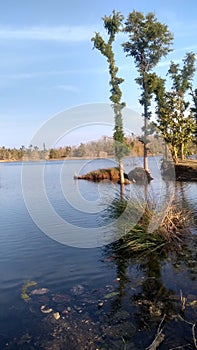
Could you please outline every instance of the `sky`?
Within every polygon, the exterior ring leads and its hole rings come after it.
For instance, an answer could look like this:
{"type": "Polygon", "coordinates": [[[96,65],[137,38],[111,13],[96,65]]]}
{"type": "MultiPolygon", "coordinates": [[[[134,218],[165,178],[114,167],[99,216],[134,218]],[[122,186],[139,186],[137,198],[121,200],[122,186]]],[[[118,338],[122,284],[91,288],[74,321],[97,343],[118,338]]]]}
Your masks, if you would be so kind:
{"type": "MultiPolygon", "coordinates": [[[[28,146],[35,139],[35,135],[54,118],[64,112],[66,128],[62,131],[67,133],[66,143],[70,145],[96,138],[102,134],[113,132],[113,128],[104,125],[104,113],[101,118],[102,127],[97,128],[96,123],[100,122],[98,109],[93,120],[93,126],[84,127],[86,116],[79,122],[74,123],[73,133],[69,128],[69,122],[71,118],[77,118],[73,112],[81,106],[84,112],[84,104],[99,109],[99,104],[109,104],[109,77],[107,63],[105,59],[98,50],[93,50],[91,39],[96,31],[105,36],[102,24],[102,16],[111,14],[113,10],[120,11],[125,17],[134,10],[145,13],[154,12],[159,21],[168,25],[169,29],[174,35],[173,51],[159,63],[157,70],[158,74],[165,77],[171,60],[181,63],[187,51],[197,53],[197,4],[196,0],[181,2],[177,0],[101,0],[97,1],[81,0],[7,0],[1,2],[0,21],[0,146],[13,147],[28,146]]],[[[119,68],[119,76],[123,77],[126,81],[122,84],[123,100],[131,111],[141,114],[141,108],[138,102],[140,91],[135,82],[137,74],[133,61],[123,53],[120,43],[128,38],[120,36],[115,47],[116,53],[116,62],[119,68]]],[[[194,87],[197,87],[197,74],[194,78],[194,87]]],[[[131,128],[135,131],[136,117],[131,128]]],[[[44,135],[42,143],[47,143],[44,135]]]]}

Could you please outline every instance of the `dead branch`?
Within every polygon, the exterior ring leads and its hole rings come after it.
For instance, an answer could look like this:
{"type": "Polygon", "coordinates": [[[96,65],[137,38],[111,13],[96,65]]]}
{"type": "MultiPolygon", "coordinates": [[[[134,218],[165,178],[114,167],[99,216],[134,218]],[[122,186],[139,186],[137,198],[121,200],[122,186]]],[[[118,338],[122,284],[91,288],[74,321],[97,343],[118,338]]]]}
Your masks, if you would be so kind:
{"type": "Polygon", "coordinates": [[[186,344],[184,345],[175,347],[168,349],[171,350],[180,350],[185,348],[186,347],[190,346],[190,344],[186,344]]]}
{"type": "Polygon", "coordinates": [[[182,321],[192,326],[192,335],[195,349],[197,349],[197,341],[195,333],[195,328],[196,324],[188,321],[183,318],[180,314],[178,314],[178,318],[182,321]]]}
{"type": "Polygon", "coordinates": [[[181,306],[181,311],[184,312],[187,299],[187,298],[183,296],[182,290],[180,290],[180,294],[181,306]]]}
{"type": "Polygon", "coordinates": [[[157,332],[154,340],[153,341],[150,345],[150,346],[145,349],[148,350],[156,350],[163,341],[165,337],[166,336],[162,333],[163,329],[161,328],[162,324],[163,323],[166,316],[165,313],[161,321],[157,330],[157,332]]]}

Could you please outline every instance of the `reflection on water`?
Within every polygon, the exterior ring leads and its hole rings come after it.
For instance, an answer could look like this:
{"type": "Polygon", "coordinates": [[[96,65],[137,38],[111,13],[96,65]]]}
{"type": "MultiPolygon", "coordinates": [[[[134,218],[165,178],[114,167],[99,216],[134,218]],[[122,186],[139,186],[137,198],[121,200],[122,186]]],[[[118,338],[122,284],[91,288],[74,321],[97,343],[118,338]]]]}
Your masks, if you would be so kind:
{"type": "MultiPolygon", "coordinates": [[[[196,310],[197,302],[196,287],[197,265],[196,253],[197,243],[197,222],[191,223],[193,235],[177,253],[165,249],[140,256],[118,253],[116,241],[99,248],[85,249],[62,245],[43,234],[33,222],[24,204],[21,187],[21,164],[1,164],[0,175],[0,326],[0,349],[91,349],[144,349],[152,343],[161,320],[164,315],[163,332],[165,336],[164,342],[159,346],[161,350],[181,346],[185,349],[193,349],[192,327],[180,318],[192,323],[196,322],[196,310]],[[36,285],[29,288],[30,301],[21,300],[21,289],[27,280],[36,281],[36,285]],[[181,310],[180,290],[187,299],[185,311],[181,310]],[[51,308],[53,312],[46,314],[42,312],[43,305],[47,311],[51,308]],[[60,319],[55,319],[52,313],[59,313],[60,319]]],[[[95,162],[75,161],[47,163],[45,169],[45,185],[48,198],[55,211],[62,217],[77,226],[92,229],[106,224],[103,214],[106,208],[110,208],[109,203],[117,197],[119,187],[106,183],[95,184],[83,181],[74,184],[73,188],[66,188],[73,180],[73,175],[76,169],[85,172],[99,167],[112,166],[113,161],[101,160],[95,162]],[[85,204],[85,208],[78,207],[75,190],[81,197],[79,205],[85,204]],[[92,212],[88,213],[88,206],[92,206],[92,212]]],[[[154,179],[149,187],[152,196],[158,199],[158,211],[164,206],[164,194],[168,193],[169,197],[175,192],[179,202],[193,212],[196,221],[197,216],[196,183],[177,183],[175,187],[171,184],[163,182],[158,171],[158,163],[153,158],[151,164],[154,179]]],[[[138,198],[143,191],[136,185],[126,188],[127,196],[134,195],[138,198]]],[[[131,166],[132,160],[126,160],[126,172],[131,166]]],[[[108,221],[113,222],[114,212],[108,221]]],[[[35,163],[26,165],[34,167],[35,163]]]]}
{"type": "Polygon", "coordinates": [[[196,311],[197,298],[196,291],[197,255],[196,257],[197,239],[185,245],[179,252],[173,253],[165,249],[158,252],[151,252],[141,256],[135,256],[127,251],[124,255],[119,255],[118,245],[115,243],[105,248],[104,255],[113,257],[113,263],[116,267],[118,283],[118,294],[111,304],[111,312],[113,315],[120,310],[129,310],[135,331],[131,338],[135,349],[144,349],[145,346],[150,345],[153,340],[158,328],[159,322],[165,317],[164,322],[162,326],[164,330],[165,342],[161,345],[161,349],[168,349],[180,346],[187,346],[192,349],[194,345],[192,337],[191,328],[187,327],[182,319],[195,323],[197,314],[196,311]],[[181,290],[187,298],[185,310],[183,312],[180,294],[181,290]]]}
{"type": "Polygon", "coordinates": [[[194,222],[192,226],[193,226],[193,230],[197,233],[196,229],[197,225],[197,184],[195,183],[190,183],[178,182],[175,187],[176,195],[183,207],[189,209],[193,214],[194,222]]]}

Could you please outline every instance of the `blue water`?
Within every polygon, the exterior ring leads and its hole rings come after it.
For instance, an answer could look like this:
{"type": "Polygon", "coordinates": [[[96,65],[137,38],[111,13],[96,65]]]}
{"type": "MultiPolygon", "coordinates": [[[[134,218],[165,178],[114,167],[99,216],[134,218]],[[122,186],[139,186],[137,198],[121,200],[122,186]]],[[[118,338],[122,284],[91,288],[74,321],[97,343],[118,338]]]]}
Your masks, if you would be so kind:
{"type": "MultiPolygon", "coordinates": [[[[116,165],[113,160],[70,160],[41,163],[0,163],[0,170],[0,349],[6,348],[5,344],[10,342],[9,349],[17,348],[11,345],[13,338],[19,338],[32,328],[32,335],[35,327],[35,315],[28,310],[27,304],[21,298],[21,288],[27,280],[36,281],[39,288],[48,288],[53,294],[58,293],[70,294],[73,286],[82,285],[89,291],[103,289],[106,285],[113,284],[117,277],[117,264],[110,263],[103,256],[104,247],[102,243],[108,242],[108,237],[113,242],[112,228],[116,225],[110,217],[107,226],[103,219],[103,215],[108,205],[119,194],[119,185],[104,183],[92,183],[84,181],[77,181],[73,179],[74,172],[83,173],[103,167],[116,165]],[[51,218],[46,216],[40,195],[39,190],[31,177],[28,189],[28,196],[35,197],[36,208],[33,215],[25,203],[23,193],[24,189],[23,182],[24,167],[28,168],[29,174],[34,174],[36,167],[43,167],[43,175],[42,179],[45,193],[49,205],[53,210],[54,215],[69,224],[69,232],[60,232],[59,237],[56,233],[61,227],[54,227],[54,233],[48,235],[47,231],[51,218]],[[34,216],[36,210],[43,215],[46,231],[45,233],[37,226],[34,216]],[[93,240],[92,246],[88,247],[88,241],[94,233],[94,229],[98,230],[98,244],[93,240]],[[65,244],[60,244],[63,234],[65,244]],[[74,239],[66,239],[67,235],[74,239]],[[77,234],[77,240],[73,236],[77,234]]],[[[167,261],[161,264],[164,283],[177,294],[182,289],[187,293],[195,295],[196,289],[196,281],[186,267],[176,270],[167,261]]],[[[154,178],[150,187],[151,195],[157,197],[162,204],[168,188],[173,188],[173,183],[166,184],[162,181],[159,171],[159,159],[153,158],[150,162],[150,167],[154,178]]],[[[197,183],[184,183],[178,186],[179,195],[183,193],[190,206],[195,218],[197,217],[197,183]]],[[[129,171],[132,167],[140,164],[141,160],[133,159],[126,159],[125,164],[125,172],[129,171]]],[[[140,188],[132,185],[126,188],[127,197],[133,191],[137,194],[140,188]]],[[[135,279],[139,271],[134,263],[132,272],[133,286],[137,283],[135,279]]],[[[191,223],[193,233],[197,234],[197,223],[191,223]]]]}

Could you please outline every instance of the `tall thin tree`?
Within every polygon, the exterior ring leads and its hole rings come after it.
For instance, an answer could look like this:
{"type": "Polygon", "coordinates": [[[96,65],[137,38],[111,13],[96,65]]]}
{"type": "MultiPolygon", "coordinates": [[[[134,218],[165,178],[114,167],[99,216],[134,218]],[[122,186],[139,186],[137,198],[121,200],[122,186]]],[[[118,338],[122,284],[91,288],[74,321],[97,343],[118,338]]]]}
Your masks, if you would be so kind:
{"type": "Polygon", "coordinates": [[[115,155],[119,162],[120,180],[121,185],[121,189],[123,192],[124,180],[124,173],[122,159],[125,153],[125,141],[123,129],[122,110],[125,106],[125,102],[121,102],[122,92],[120,88],[120,84],[125,80],[117,76],[118,68],[115,63],[115,55],[113,49],[113,44],[116,38],[116,34],[120,32],[123,19],[123,16],[119,12],[113,11],[111,16],[107,16],[103,17],[104,27],[107,31],[108,37],[107,43],[100,34],[101,33],[96,33],[92,40],[94,43],[94,47],[100,51],[107,59],[109,67],[110,80],[109,83],[111,87],[110,92],[111,93],[110,98],[112,102],[112,107],[114,111],[115,121],[114,133],[113,135],[115,142],[115,155]]]}
{"type": "Polygon", "coordinates": [[[127,55],[133,57],[139,76],[136,81],[140,86],[142,91],[140,100],[140,104],[143,106],[144,126],[144,138],[143,142],[144,146],[144,168],[147,173],[150,173],[148,165],[148,155],[147,153],[148,149],[147,145],[148,141],[148,134],[147,130],[148,124],[151,114],[150,108],[152,95],[153,91],[149,85],[150,77],[149,75],[162,57],[167,55],[171,49],[170,47],[173,39],[173,36],[166,25],[159,22],[153,13],[149,13],[145,16],[142,12],[133,11],[129,15],[124,28],[124,32],[128,33],[129,37],[129,41],[123,43],[123,48],[127,55]]]}

